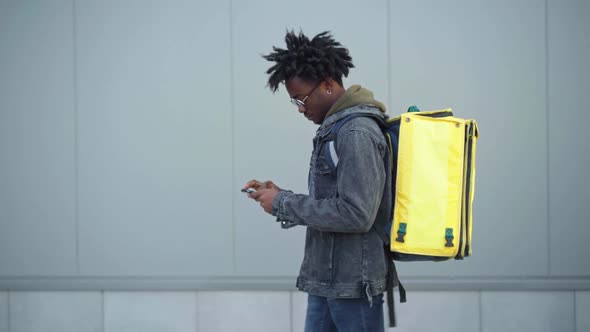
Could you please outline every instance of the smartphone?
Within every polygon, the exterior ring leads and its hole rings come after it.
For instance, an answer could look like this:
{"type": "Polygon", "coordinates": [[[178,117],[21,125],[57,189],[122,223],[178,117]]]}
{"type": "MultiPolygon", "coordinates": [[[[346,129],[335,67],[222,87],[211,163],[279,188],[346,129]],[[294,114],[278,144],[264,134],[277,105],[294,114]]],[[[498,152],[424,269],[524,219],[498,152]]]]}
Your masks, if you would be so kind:
{"type": "Polygon", "coordinates": [[[241,193],[242,192],[249,194],[254,193],[255,191],[254,189],[250,188],[248,189],[241,189],[241,193]]]}

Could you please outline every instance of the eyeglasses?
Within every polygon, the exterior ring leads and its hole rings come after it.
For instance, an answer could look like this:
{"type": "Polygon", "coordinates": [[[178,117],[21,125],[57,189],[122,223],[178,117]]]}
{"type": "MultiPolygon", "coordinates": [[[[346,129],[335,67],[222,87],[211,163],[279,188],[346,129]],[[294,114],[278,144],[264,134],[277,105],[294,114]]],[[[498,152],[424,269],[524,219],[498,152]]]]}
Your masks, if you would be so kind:
{"type": "Polygon", "coordinates": [[[304,108],[305,108],[305,102],[310,95],[321,85],[322,81],[320,81],[305,97],[301,100],[294,98],[290,98],[291,103],[299,108],[299,107],[304,108]]]}

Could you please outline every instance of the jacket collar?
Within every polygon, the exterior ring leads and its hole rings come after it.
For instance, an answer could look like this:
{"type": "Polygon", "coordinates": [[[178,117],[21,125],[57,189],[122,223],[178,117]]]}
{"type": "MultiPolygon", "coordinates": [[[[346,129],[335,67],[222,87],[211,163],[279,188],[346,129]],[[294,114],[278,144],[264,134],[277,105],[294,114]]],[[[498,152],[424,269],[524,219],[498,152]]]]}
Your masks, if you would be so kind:
{"type": "Polygon", "coordinates": [[[373,105],[365,104],[359,104],[331,115],[326,118],[321,125],[318,130],[318,132],[330,126],[336,122],[354,113],[358,113],[365,114],[375,117],[384,121],[386,120],[388,116],[373,105]]]}

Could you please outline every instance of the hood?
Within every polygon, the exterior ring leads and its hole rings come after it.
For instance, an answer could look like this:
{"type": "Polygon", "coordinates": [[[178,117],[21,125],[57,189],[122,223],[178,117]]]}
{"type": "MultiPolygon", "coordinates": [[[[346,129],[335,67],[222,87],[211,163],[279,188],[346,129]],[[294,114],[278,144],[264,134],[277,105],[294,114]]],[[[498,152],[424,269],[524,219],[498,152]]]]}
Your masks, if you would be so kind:
{"type": "Polygon", "coordinates": [[[352,107],[362,104],[367,104],[372,105],[379,109],[380,112],[385,113],[386,111],[384,104],[374,99],[373,93],[369,90],[358,85],[353,85],[346,90],[346,91],[336,102],[330,109],[327,114],[326,118],[333,114],[352,107]]]}

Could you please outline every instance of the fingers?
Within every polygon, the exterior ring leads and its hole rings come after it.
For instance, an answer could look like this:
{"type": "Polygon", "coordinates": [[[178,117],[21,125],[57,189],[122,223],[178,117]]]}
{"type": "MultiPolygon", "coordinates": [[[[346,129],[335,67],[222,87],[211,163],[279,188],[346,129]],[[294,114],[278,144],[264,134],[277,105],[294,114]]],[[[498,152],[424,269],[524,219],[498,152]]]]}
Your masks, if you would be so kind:
{"type": "Polygon", "coordinates": [[[280,191],[280,188],[275,184],[273,183],[275,182],[269,181],[265,181],[263,184],[265,188],[270,189],[276,189],[280,191]]]}
{"type": "Polygon", "coordinates": [[[244,188],[244,189],[253,188],[257,190],[258,190],[262,188],[271,189],[275,188],[278,189],[278,187],[271,181],[266,181],[262,182],[254,179],[247,182],[247,183],[244,188]]]}
{"type": "Polygon", "coordinates": [[[263,193],[264,189],[260,189],[248,195],[248,197],[253,199],[257,201],[263,193]]]}
{"type": "Polygon", "coordinates": [[[272,190],[270,189],[262,188],[258,190],[257,191],[250,194],[249,193],[249,197],[259,202],[264,199],[264,195],[265,196],[272,190]]]}
{"type": "Polygon", "coordinates": [[[260,181],[253,179],[246,183],[244,189],[247,189],[252,188],[257,190],[263,185],[260,181]]]}

